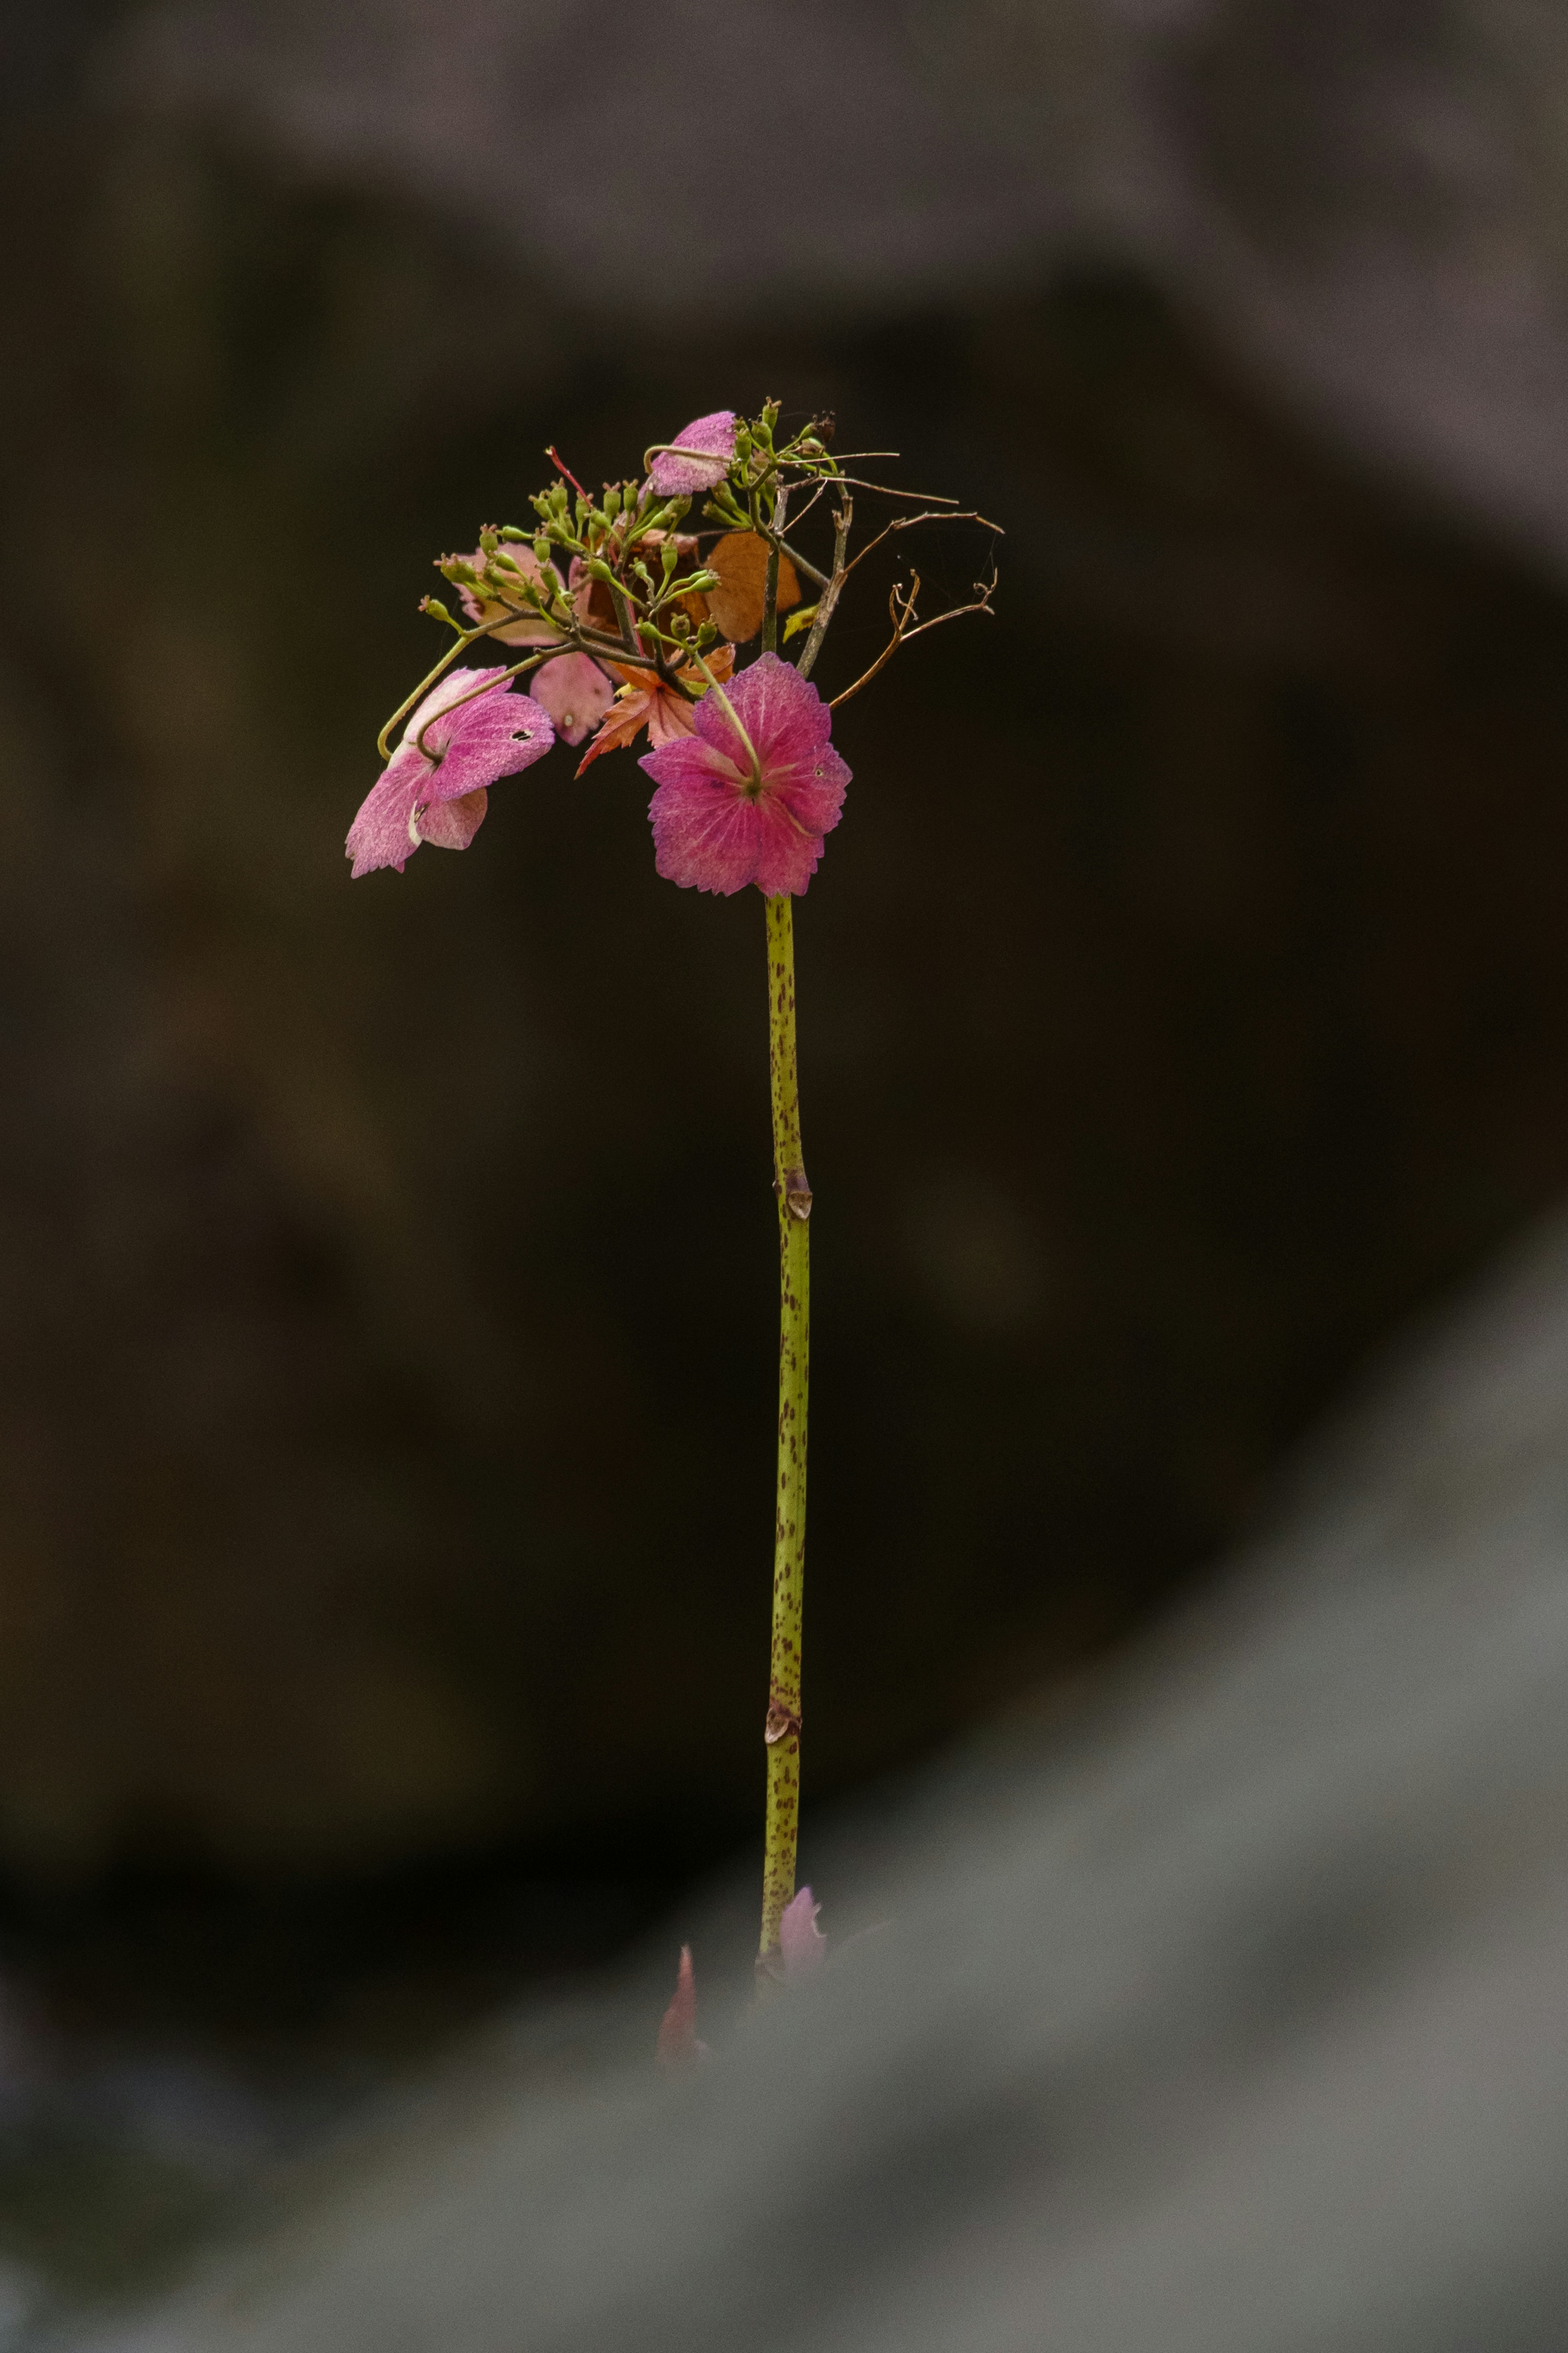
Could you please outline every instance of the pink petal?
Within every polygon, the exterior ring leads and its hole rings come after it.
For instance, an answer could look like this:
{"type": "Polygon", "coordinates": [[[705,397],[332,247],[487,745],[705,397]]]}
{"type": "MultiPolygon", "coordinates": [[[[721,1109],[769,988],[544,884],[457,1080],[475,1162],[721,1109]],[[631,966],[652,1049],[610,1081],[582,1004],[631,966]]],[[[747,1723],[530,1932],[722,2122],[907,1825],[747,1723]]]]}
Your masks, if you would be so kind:
{"type": "Polygon", "coordinates": [[[582,652],[573,652],[550,659],[531,677],[532,698],[550,714],[561,737],[570,745],[576,746],[599,723],[616,698],[611,680],[596,661],[582,652]]]}
{"type": "Polygon", "coordinates": [[[666,2073],[687,2074],[710,2055],[708,2048],[695,2034],[695,1988],[690,1947],[682,1946],[675,1991],[660,2024],[656,2049],[656,2062],[666,2073]]]}
{"type": "Polygon", "coordinates": [[[346,850],[353,862],[351,878],[357,879],[371,871],[390,867],[400,872],[417,842],[409,833],[409,819],[419,797],[422,780],[428,773],[427,764],[405,748],[399,750],[361,807],[347,835],[346,850]]]}
{"type": "Polygon", "coordinates": [[[531,697],[509,685],[485,684],[504,679],[504,670],[459,670],[450,673],[409,719],[404,744],[413,747],[423,730],[423,756],[435,761],[430,797],[448,800],[493,784],[501,776],[520,771],[544,754],[554,739],[551,713],[531,697]]]}
{"type": "Polygon", "coordinates": [[[504,670],[450,671],[416,708],[387,767],[356,815],[346,842],[353,879],[385,866],[399,871],[423,839],[454,849],[467,847],[485,815],[487,788],[500,777],[529,766],[550,748],[554,733],[549,712],[529,697],[502,683],[504,670]],[[443,805],[468,804],[448,819],[438,815],[443,805]]]}
{"type": "MultiPolygon", "coordinates": [[[[761,823],[757,806],[729,786],[700,774],[675,774],[657,790],[648,807],[656,847],[656,872],[679,885],[731,896],[755,880],[761,823]]],[[[687,748],[688,738],[644,757],[639,765],[655,774],[652,764],[687,748]]]]}
{"type": "Polygon", "coordinates": [[[691,496],[710,490],[722,480],[733,458],[737,418],[734,411],[723,410],[695,420],[678,433],[669,448],[654,456],[649,478],[654,491],[661,496],[691,496]]]}
{"type": "Polygon", "coordinates": [[[419,841],[452,849],[463,849],[468,847],[484,818],[488,806],[488,790],[482,787],[454,799],[433,800],[421,811],[416,805],[412,823],[419,841]]]}
{"type": "Polygon", "coordinates": [[[821,1906],[814,1902],[810,1886],[803,1887],[784,1909],[780,1921],[780,1948],[786,1979],[801,1981],[818,1974],[826,1955],[827,1940],[815,1924],[821,1906]]]}
{"type": "Polygon", "coordinates": [[[822,835],[801,826],[775,797],[765,796],[758,805],[759,826],[752,881],[764,896],[803,895],[817,867],[824,845],[822,835]]]}

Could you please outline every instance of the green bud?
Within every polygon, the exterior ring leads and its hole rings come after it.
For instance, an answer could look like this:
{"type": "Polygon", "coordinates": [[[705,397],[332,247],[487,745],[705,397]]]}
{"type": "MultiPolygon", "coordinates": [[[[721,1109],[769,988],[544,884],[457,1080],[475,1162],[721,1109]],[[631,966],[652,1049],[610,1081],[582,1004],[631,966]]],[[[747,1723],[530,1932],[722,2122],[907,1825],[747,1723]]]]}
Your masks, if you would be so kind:
{"type": "Polygon", "coordinates": [[[456,628],[459,626],[442,601],[433,596],[427,596],[421,600],[421,610],[456,628]]]}
{"type": "Polygon", "coordinates": [[[679,552],[672,533],[663,541],[660,551],[660,559],[664,575],[668,578],[679,561],[679,552]]]}
{"type": "Polygon", "coordinates": [[[502,541],[513,543],[524,542],[531,536],[529,533],[513,526],[503,526],[499,535],[502,541]]]}
{"type": "Polygon", "coordinates": [[[487,527],[481,530],[479,536],[479,544],[482,551],[488,555],[495,553],[499,544],[498,536],[493,529],[487,527]]]}
{"type": "Polygon", "coordinates": [[[597,556],[590,556],[586,562],[584,568],[592,579],[612,586],[617,585],[616,576],[608,565],[597,556]]]}
{"type": "Polygon", "coordinates": [[[542,533],[533,539],[532,551],[536,561],[542,566],[550,561],[552,551],[552,543],[547,535],[542,533]]]}
{"type": "Polygon", "coordinates": [[[619,515],[622,502],[620,490],[613,487],[606,490],[603,504],[603,512],[608,521],[613,522],[619,515]]]}
{"type": "Polygon", "coordinates": [[[685,577],[680,585],[683,593],[703,593],[720,585],[720,575],[710,569],[700,569],[685,577]]]}
{"type": "Polygon", "coordinates": [[[445,577],[455,585],[478,586],[479,576],[471,564],[461,558],[451,557],[441,560],[437,567],[445,577]]]}

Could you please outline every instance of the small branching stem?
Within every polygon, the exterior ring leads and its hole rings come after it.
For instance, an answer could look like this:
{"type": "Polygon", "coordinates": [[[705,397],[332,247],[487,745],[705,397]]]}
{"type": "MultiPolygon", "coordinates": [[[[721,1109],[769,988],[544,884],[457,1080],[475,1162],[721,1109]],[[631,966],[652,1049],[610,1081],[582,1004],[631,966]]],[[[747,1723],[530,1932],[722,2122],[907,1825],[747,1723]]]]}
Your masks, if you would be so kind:
{"type": "Polygon", "coordinates": [[[766,1721],[767,1787],[761,1954],[764,1957],[778,1947],[782,1915],[795,1894],[801,1755],[803,1586],[805,1521],[809,1362],[809,1219],[812,1199],[803,1163],[797,1072],[792,898],[786,894],[766,900],[771,1093],[780,1248],[781,1290],[779,1406],[770,1686],[766,1721]]]}
{"type": "Polygon", "coordinates": [[[848,574],[847,550],[853,518],[853,503],[846,491],[835,514],[835,548],[831,577],[819,600],[816,615],[796,668],[801,678],[808,677],[816,660],[848,574]]]}

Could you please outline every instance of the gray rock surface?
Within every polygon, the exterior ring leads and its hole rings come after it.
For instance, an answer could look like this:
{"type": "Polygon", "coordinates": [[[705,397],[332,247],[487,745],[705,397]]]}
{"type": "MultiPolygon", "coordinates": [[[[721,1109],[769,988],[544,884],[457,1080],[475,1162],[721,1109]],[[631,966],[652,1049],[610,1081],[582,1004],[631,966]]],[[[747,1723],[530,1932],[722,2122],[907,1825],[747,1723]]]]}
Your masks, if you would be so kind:
{"type": "Polygon", "coordinates": [[[1079,2353],[1552,2353],[1568,2295],[1568,1226],[1557,1225],[1418,1347],[1319,1451],[1268,1535],[1215,1591],[1054,1724],[1022,1724],[947,1765],[896,1807],[818,1840],[810,1859],[830,1928],[849,1911],[889,1920],[813,1993],[706,2027],[721,2055],[688,2084],[657,2083],[646,2057],[659,1997],[651,1975],[576,2011],[523,2021],[247,2263],[112,2345],[124,2353],[568,2353],[617,2346],[738,2353],[786,2341],[864,2353],[1051,2347],[1079,2353]]]}
{"type": "Polygon", "coordinates": [[[1085,254],[1136,260],[1204,309],[1220,332],[1327,425],[1563,557],[1568,554],[1568,195],[1561,127],[1568,96],[1568,29],[1547,0],[902,0],[664,8],[551,0],[350,0],[325,11],[305,0],[163,0],[105,63],[115,102],[188,111],[277,153],[311,180],[416,194],[519,253],[552,301],[615,322],[842,314],[1020,287],[1085,254]]]}

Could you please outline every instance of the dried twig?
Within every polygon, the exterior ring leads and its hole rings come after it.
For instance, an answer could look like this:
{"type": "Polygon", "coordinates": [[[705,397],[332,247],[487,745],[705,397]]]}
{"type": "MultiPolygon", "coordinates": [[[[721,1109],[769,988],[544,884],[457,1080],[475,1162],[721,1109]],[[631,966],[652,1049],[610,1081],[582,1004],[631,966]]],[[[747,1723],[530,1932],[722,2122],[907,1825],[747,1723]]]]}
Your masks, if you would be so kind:
{"type": "Polygon", "coordinates": [[[998,579],[994,567],[988,581],[973,583],[976,594],[971,602],[952,607],[913,627],[921,580],[917,572],[906,596],[897,583],[889,594],[889,611],[894,633],[886,648],[870,668],[830,702],[829,709],[836,709],[875,678],[888,663],[899,649],[928,630],[952,619],[972,613],[994,614],[991,599],[998,579]]]}
{"type": "Polygon", "coordinates": [[[852,570],[890,534],[928,522],[947,521],[973,521],[1000,536],[1003,530],[976,511],[942,511],[930,510],[910,516],[894,518],[853,558],[847,569],[852,570]]]}

